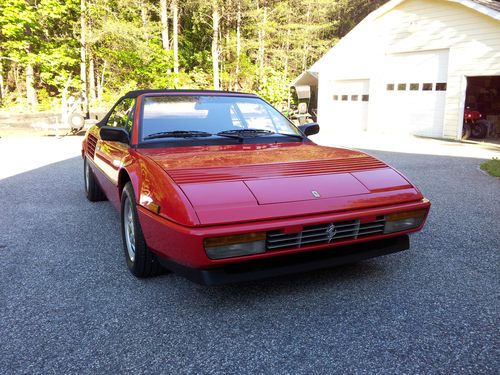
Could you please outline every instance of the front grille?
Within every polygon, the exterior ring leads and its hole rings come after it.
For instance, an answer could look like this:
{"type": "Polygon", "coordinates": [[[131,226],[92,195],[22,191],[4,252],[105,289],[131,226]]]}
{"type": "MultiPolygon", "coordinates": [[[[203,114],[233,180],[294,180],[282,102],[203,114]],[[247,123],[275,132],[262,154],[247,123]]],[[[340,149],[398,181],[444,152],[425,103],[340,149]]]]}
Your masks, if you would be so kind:
{"type": "Polygon", "coordinates": [[[331,243],[341,240],[348,240],[370,235],[379,234],[383,233],[385,222],[384,216],[380,216],[374,221],[366,223],[361,223],[360,220],[353,220],[334,223],[328,223],[309,226],[304,227],[302,232],[290,234],[284,234],[279,231],[271,231],[267,233],[266,246],[268,250],[273,250],[291,248],[300,248],[306,246],[331,243]]]}
{"type": "Polygon", "coordinates": [[[97,140],[97,139],[94,135],[90,134],[89,133],[87,140],[87,154],[92,158],[94,157],[97,140]]]}

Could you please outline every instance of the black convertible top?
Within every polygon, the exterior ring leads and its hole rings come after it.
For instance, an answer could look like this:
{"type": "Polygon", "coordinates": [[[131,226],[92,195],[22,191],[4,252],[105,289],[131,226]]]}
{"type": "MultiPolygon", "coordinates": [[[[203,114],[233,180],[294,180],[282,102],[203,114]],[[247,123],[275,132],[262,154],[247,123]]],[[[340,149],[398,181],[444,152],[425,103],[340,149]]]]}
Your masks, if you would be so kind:
{"type": "Polygon", "coordinates": [[[204,90],[182,89],[145,89],[141,90],[135,90],[127,92],[122,98],[136,98],[141,95],[145,94],[160,93],[190,93],[197,94],[195,93],[203,94],[220,93],[224,94],[248,96],[256,96],[255,94],[240,92],[229,91],[215,90],[204,90]]]}

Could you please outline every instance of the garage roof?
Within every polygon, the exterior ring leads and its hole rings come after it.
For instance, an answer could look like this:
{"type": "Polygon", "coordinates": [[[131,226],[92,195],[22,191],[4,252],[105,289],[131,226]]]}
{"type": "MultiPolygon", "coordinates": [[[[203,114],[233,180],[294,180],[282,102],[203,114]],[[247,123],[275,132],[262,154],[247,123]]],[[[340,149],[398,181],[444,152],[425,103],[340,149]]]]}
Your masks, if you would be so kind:
{"type": "Polygon", "coordinates": [[[500,12],[500,3],[499,1],[489,0],[472,0],[473,2],[500,12]]]}
{"type": "MultiPolygon", "coordinates": [[[[387,13],[407,0],[391,0],[386,3],[371,13],[366,17],[346,35],[324,55],[311,66],[307,71],[316,73],[319,72],[320,66],[325,58],[334,52],[337,46],[347,41],[350,34],[355,33],[358,27],[375,19],[387,13]]],[[[500,1],[492,0],[441,0],[463,5],[463,6],[481,13],[494,19],[500,22],[500,1]]]]}
{"type": "MultiPolygon", "coordinates": [[[[500,5],[498,1],[492,0],[442,0],[447,2],[457,3],[491,17],[497,20],[500,20],[500,5]]],[[[397,6],[406,1],[407,0],[391,0],[379,8],[368,15],[361,23],[365,22],[365,21],[377,18],[381,16],[390,11],[397,6]]]]}

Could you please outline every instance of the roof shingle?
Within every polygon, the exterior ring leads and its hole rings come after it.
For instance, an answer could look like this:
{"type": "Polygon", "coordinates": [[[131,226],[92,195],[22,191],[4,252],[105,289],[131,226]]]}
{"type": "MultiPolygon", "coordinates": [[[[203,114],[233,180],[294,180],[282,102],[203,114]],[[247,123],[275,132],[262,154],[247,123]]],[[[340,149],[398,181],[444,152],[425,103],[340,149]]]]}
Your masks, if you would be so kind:
{"type": "Polygon", "coordinates": [[[473,2],[478,4],[500,12],[500,1],[496,0],[472,0],[473,2]]]}

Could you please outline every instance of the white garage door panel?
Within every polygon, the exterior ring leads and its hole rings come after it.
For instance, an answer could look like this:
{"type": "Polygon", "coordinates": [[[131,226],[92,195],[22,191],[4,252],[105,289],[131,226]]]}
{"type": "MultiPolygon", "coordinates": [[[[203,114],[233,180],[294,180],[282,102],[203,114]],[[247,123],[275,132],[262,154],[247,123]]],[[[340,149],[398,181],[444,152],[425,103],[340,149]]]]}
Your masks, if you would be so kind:
{"type": "Polygon", "coordinates": [[[385,81],[380,89],[381,97],[378,122],[384,130],[395,132],[434,137],[441,137],[443,131],[446,90],[436,90],[436,83],[442,84],[447,82],[448,50],[440,50],[400,54],[388,56],[384,77],[385,81]],[[431,90],[424,90],[424,84],[427,86],[431,85],[431,90]],[[394,85],[392,90],[388,89],[386,85],[394,85]],[[418,89],[411,88],[412,84],[417,85],[418,89]]]}
{"type": "Polygon", "coordinates": [[[448,56],[448,50],[439,50],[437,51],[429,51],[397,54],[387,56],[387,61],[385,74],[387,81],[406,82],[410,78],[415,82],[446,82],[447,78],[448,56]]]}
{"type": "Polygon", "coordinates": [[[366,129],[369,98],[369,80],[347,80],[343,81],[330,81],[331,94],[330,98],[331,104],[331,110],[328,112],[332,114],[331,122],[335,129],[345,131],[357,131],[366,129]]]}

